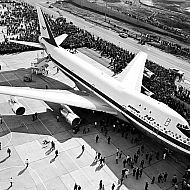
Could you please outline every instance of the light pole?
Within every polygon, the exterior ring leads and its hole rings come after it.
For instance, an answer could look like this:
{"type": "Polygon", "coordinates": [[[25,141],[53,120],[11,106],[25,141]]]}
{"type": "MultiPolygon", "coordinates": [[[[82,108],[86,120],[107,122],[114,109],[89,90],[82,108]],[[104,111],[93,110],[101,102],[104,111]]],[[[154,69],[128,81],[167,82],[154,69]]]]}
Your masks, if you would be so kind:
{"type": "Polygon", "coordinates": [[[107,0],[106,1],[105,7],[106,5],[105,14],[105,21],[106,23],[106,18],[107,6],[107,0]]]}

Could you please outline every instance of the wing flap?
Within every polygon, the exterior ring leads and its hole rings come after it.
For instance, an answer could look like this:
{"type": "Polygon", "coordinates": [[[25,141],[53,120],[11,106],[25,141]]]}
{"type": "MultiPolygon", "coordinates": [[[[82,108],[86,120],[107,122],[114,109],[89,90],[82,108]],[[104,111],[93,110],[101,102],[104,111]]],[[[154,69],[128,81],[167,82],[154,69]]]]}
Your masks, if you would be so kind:
{"type": "Polygon", "coordinates": [[[147,57],[147,54],[143,52],[139,52],[134,58],[121,73],[115,76],[116,79],[122,83],[128,89],[135,90],[139,92],[141,91],[142,81],[144,70],[145,65],[147,57]]]}
{"type": "Polygon", "coordinates": [[[37,89],[25,87],[16,87],[0,86],[0,94],[10,95],[35,99],[51,102],[61,104],[65,104],[71,106],[79,107],[92,110],[100,111],[116,115],[117,113],[115,109],[114,109],[109,105],[108,104],[97,97],[93,96],[89,94],[78,91],[75,94],[75,91],[73,92],[66,90],[59,90],[41,89],[37,89]]]}

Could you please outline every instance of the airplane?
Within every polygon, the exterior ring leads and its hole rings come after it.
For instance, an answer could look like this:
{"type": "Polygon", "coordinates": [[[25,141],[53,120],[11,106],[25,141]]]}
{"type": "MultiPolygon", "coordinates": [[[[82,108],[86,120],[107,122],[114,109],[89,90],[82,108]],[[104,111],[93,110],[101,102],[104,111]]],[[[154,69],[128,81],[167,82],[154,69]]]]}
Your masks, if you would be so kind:
{"type": "Polygon", "coordinates": [[[190,138],[189,134],[190,128],[188,122],[179,114],[165,104],[141,93],[142,79],[146,60],[148,55],[143,52],[139,52],[123,71],[119,74],[115,76],[110,76],[92,65],[61,47],[59,46],[67,36],[67,34],[63,34],[60,36],[54,38],[45,14],[40,6],[37,6],[37,10],[40,27],[41,36],[39,38],[39,43],[10,40],[9,41],[26,45],[37,47],[45,50],[49,57],[62,72],[75,82],[78,89],[68,90],[37,89],[25,87],[16,87],[0,86],[0,94],[11,95],[11,106],[15,113],[19,114],[23,114],[24,110],[22,106],[15,97],[15,96],[41,100],[61,104],[63,109],[62,114],[67,120],[71,124],[79,122],[79,117],[68,107],[71,106],[108,113],[123,120],[131,123],[146,134],[172,149],[177,150],[186,154],[190,155],[190,138]]]}

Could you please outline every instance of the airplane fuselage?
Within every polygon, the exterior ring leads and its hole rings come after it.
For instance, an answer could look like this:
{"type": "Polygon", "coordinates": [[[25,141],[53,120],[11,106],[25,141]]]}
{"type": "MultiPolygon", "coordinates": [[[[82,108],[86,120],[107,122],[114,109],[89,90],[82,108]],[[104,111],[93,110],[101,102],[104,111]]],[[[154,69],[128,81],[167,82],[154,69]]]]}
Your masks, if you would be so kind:
{"type": "Polygon", "coordinates": [[[183,117],[163,103],[157,101],[152,98],[145,95],[139,92],[131,90],[126,89],[124,85],[119,81],[108,75],[75,55],[60,47],[56,47],[50,44],[43,39],[42,39],[41,43],[43,43],[46,48],[47,54],[49,54],[58,67],[76,80],[82,84],[87,88],[92,91],[98,96],[119,112],[127,119],[131,120],[139,129],[145,131],[150,135],[158,138],[173,148],[177,149],[190,155],[190,150],[187,137],[175,126],[179,123],[183,125],[188,125],[187,121],[183,117]]]}

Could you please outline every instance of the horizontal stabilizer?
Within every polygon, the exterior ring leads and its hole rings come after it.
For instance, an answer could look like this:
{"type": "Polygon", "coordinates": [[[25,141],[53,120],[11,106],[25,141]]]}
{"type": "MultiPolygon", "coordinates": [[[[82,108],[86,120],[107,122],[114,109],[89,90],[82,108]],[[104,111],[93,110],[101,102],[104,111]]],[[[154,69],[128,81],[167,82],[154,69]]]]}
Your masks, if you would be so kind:
{"type": "Polygon", "coordinates": [[[42,45],[39,43],[31,42],[23,41],[13,40],[9,40],[7,41],[11,42],[24,45],[35,47],[40,49],[44,49],[42,45]]]}
{"type": "Polygon", "coordinates": [[[58,46],[66,39],[68,35],[67,34],[63,34],[55,38],[56,43],[58,46]]]}

